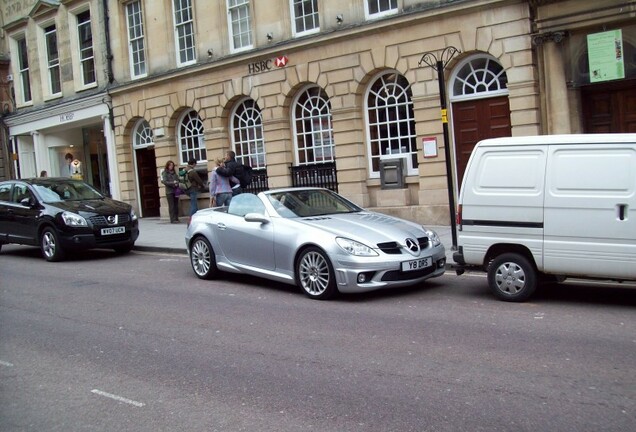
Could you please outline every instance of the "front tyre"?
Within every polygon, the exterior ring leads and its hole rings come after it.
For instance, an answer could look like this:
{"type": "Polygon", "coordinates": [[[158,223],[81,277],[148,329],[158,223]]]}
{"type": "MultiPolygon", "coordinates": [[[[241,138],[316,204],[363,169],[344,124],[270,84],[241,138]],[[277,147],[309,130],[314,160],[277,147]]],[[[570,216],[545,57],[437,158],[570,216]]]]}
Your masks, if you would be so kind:
{"type": "Polygon", "coordinates": [[[522,255],[515,253],[505,253],[496,257],[491,263],[488,268],[488,282],[491,289],[495,296],[501,300],[513,302],[522,302],[528,299],[535,292],[537,285],[537,272],[534,267],[527,258],[522,255]]]}
{"type": "Polygon", "coordinates": [[[323,251],[316,247],[309,247],[303,251],[296,264],[296,271],[297,283],[303,290],[307,296],[313,299],[324,300],[333,297],[337,291],[336,286],[335,275],[331,263],[323,251]]]}
{"type": "Polygon", "coordinates": [[[64,260],[65,254],[59,241],[59,237],[57,233],[54,229],[50,227],[46,227],[42,232],[40,239],[40,245],[42,254],[45,259],[50,262],[54,262],[64,260]]]}
{"type": "Polygon", "coordinates": [[[215,260],[214,252],[208,240],[202,236],[198,236],[190,243],[189,252],[190,259],[193,270],[198,278],[203,279],[214,279],[218,274],[218,269],[215,260]]]}

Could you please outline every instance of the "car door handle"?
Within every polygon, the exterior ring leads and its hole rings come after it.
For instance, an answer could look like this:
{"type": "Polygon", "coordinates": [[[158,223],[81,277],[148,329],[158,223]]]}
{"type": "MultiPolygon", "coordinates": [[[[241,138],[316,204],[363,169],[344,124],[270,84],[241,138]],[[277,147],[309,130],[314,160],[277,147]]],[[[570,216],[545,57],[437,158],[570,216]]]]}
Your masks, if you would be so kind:
{"type": "Polygon", "coordinates": [[[625,204],[618,204],[617,207],[618,219],[621,221],[623,221],[627,219],[627,210],[628,206],[625,204]]]}
{"type": "Polygon", "coordinates": [[[221,230],[225,230],[226,229],[226,225],[223,223],[218,223],[217,226],[217,228],[221,230]]]}

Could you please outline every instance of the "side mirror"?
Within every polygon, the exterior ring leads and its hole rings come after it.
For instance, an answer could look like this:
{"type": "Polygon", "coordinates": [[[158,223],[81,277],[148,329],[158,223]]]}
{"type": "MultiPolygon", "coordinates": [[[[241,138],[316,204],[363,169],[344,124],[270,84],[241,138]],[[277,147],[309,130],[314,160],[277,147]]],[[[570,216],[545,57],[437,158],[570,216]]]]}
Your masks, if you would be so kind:
{"type": "Polygon", "coordinates": [[[21,205],[27,207],[32,207],[34,206],[34,202],[32,198],[28,197],[24,198],[20,201],[20,203],[21,205]]]}
{"type": "Polygon", "coordinates": [[[248,213],[244,216],[244,220],[248,222],[269,223],[269,220],[270,221],[268,217],[262,214],[256,213],[248,213]]]}

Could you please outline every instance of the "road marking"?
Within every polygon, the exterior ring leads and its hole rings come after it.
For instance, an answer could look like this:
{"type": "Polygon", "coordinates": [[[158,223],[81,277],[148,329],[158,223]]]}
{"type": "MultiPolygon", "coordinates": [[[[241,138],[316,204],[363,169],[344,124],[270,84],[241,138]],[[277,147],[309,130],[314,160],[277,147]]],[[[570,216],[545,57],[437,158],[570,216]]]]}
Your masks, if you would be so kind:
{"type": "Polygon", "coordinates": [[[90,391],[95,394],[103,396],[114,400],[132,405],[138,407],[142,407],[146,404],[139,402],[116,395],[102,391],[97,389],[94,389],[90,391]]]}
{"type": "Polygon", "coordinates": [[[8,367],[12,367],[15,366],[11,363],[0,360],[0,365],[8,367]]]}

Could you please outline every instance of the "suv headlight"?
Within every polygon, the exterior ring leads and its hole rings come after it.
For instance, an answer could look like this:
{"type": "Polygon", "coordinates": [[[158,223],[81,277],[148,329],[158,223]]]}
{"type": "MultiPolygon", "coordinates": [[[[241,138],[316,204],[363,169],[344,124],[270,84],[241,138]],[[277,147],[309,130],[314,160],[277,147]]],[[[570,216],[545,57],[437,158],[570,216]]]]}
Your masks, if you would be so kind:
{"type": "Polygon", "coordinates": [[[61,216],[64,223],[68,226],[88,226],[87,222],[85,218],[75,213],[64,211],[61,216]]]}
{"type": "Polygon", "coordinates": [[[371,248],[359,242],[350,239],[338,237],[336,240],[337,244],[346,252],[352,255],[357,256],[378,256],[377,252],[371,248]]]}
{"type": "Polygon", "coordinates": [[[433,245],[435,247],[439,246],[441,243],[441,241],[437,233],[434,231],[424,228],[429,238],[429,240],[433,245]]]}

